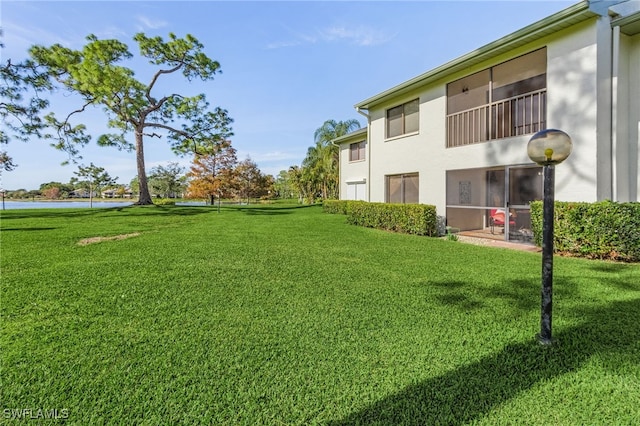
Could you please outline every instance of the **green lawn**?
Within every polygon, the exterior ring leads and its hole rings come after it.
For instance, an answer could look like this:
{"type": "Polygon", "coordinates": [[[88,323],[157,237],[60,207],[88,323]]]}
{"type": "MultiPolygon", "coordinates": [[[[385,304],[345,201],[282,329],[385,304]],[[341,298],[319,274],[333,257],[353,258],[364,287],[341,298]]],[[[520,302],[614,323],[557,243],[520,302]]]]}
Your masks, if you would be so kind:
{"type": "Polygon", "coordinates": [[[35,418],[55,409],[66,424],[331,424],[540,424],[640,424],[640,266],[556,257],[554,272],[554,347],[541,347],[533,338],[539,330],[541,255],[347,226],[343,216],[323,214],[319,207],[276,206],[223,208],[220,214],[212,207],[133,207],[125,208],[4,211],[1,217],[1,366],[0,423],[10,423],[16,409],[35,418]],[[79,246],[84,238],[130,236],[79,246]]]}

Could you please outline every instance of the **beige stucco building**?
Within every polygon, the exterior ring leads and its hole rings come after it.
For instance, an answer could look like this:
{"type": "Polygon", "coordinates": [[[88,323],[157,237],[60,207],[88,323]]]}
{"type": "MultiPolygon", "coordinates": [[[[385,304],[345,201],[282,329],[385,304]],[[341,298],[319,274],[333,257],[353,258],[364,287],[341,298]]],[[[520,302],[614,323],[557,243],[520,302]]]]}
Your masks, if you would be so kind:
{"type": "Polygon", "coordinates": [[[354,107],[368,119],[366,128],[337,139],[335,143],[340,145],[340,199],[359,199],[367,201],[434,204],[447,225],[464,230],[488,230],[495,210],[510,211],[510,219],[501,230],[507,239],[529,240],[529,201],[542,198],[542,170],[528,158],[526,146],[533,133],[546,128],[562,129],[572,137],[574,146],[572,155],[556,169],[556,199],[564,201],[638,201],[640,184],[640,1],[584,1],[358,103],[354,107]]]}

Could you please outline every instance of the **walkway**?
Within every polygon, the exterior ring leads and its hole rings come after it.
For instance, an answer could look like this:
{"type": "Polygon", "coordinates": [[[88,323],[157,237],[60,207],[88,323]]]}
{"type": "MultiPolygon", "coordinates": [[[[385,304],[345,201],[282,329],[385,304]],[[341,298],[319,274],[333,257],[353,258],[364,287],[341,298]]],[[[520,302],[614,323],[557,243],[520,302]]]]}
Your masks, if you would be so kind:
{"type": "Polygon", "coordinates": [[[485,238],[480,238],[461,235],[458,235],[458,241],[465,243],[486,246],[502,248],[506,248],[516,250],[534,252],[541,252],[541,248],[531,244],[510,242],[502,240],[491,239],[485,238]]]}

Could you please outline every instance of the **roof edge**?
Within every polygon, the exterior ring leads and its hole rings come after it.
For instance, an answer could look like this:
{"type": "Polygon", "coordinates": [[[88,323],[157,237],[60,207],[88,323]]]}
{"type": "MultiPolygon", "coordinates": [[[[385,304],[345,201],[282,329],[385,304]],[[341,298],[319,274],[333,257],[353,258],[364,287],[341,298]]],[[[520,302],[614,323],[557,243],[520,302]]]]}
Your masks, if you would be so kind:
{"type": "Polygon", "coordinates": [[[353,106],[357,109],[368,109],[372,106],[398,93],[410,90],[445,75],[456,71],[463,64],[479,56],[491,56],[492,53],[499,54],[505,47],[514,46],[521,40],[534,35],[544,29],[552,28],[561,24],[566,20],[581,17],[585,20],[600,15],[592,9],[589,1],[585,0],[580,2],[512,33],[483,46],[433,69],[362,101],[353,106]]]}
{"type": "Polygon", "coordinates": [[[339,137],[331,141],[335,144],[340,144],[350,140],[358,137],[362,135],[366,135],[368,129],[367,127],[363,127],[345,135],[339,137]]]}
{"type": "Polygon", "coordinates": [[[634,35],[638,33],[640,28],[640,11],[635,12],[626,16],[615,19],[612,22],[612,26],[615,27],[617,26],[621,28],[623,32],[627,33],[630,35],[634,35]],[[633,25],[635,26],[634,31],[628,32],[624,28],[628,26],[630,27],[633,25]]]}

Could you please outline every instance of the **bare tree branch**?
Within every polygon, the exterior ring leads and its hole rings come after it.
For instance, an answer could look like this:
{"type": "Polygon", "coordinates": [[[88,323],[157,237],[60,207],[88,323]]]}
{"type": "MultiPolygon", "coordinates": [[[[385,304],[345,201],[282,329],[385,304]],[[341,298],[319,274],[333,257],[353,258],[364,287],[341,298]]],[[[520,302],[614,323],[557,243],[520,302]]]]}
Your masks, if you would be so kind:
{"type": "Polygon", "coordinates": [[[146,96],[149,101],[153,100],[150,94],[150,93],[157,81],[161,74],[170,74],[177,71],[182,67],[184,66],[184,62],[182,60],[178,65],[170,69],[166,70],[160,70],[155,73],[146,91],[146,96]]]}

